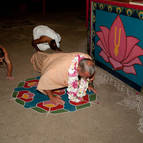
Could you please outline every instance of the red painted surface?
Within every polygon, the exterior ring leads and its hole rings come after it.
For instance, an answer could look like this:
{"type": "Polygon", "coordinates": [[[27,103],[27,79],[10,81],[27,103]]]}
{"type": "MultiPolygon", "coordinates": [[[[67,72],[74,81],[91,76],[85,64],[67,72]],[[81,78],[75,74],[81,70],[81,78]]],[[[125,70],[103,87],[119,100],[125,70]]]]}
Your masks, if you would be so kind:
{"type": "MultiPolygon", "coordinates": [[[[121,2],[114,1],[102,0],[86,0],[86,26],[88,26],[88,16],[89,6],[91,10],[91,2],[97,2],[106,4],[120,6],[121,7],[132,8],[140,10],[143,10],[143,6],[130,4],[129,3],[121,2]]],[[[90,14],[90,18],[91,20],[91,16],[90,14]]]]}
{"type": "MultiPolygon", "coordinates": [[[[64,107],[64,106],[60,104],[56,105],[54,106],[56,107],[48,107],[44,106],[44,102],[40,102],[42,103],[38,103],[37,106],[38,107],[39,107],[46,110],[47,111],[55,111],[61,109],[65,108],[64,107]]],[[[50,103],[49,102],[49,104],[50,104],[50,103]]]]}
{"type": "Polygon", "coordinates": [[[24,87],[24,88],[28,88],[37,86],[38,85],[38,81],[40,80],[29,80],[31,81],[26,81],[24,87]],[[30,85],[31,83],[32,85],[33,86],[30,85]]]}
{"type": "Polygon", "coordinates": [[[17,96],[17,98],[18,98],[26,102],[29,102],[33,100],[34,94],[33,94],[28,91],[20,91],[17,96]],[[23,95],[24,94],[29,94],[29,98],[27,99],[22,97],[23,95]]]}
{"type": "Polygon", "coordinates": [[[70,101],[70,105],[71,104],[76,106],[88,103],[89,101],[88,95],[87,95],[83,97],[83,101],[77,102],[70,101]]]}
{"type": "Polygon", "coordinates": [[[143,6],[139,5],[136,5],[130,4],[126,2],[119,2],[115,1],[101,0],[91,0],[89,1],[102,3],[106,4],[120,6],[121,7],[132,8],[140,10],[143,10],[143,6]]]}

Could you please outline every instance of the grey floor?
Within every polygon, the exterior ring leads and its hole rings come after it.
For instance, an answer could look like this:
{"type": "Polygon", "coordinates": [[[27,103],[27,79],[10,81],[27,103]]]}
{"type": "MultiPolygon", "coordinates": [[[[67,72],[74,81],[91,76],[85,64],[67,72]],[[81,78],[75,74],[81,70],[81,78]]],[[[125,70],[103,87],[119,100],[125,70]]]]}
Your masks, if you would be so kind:
{"type": "Polygon", "coordinates": [[[87,44],[87,30],[85,26],[85,21],[81,13],[74,12],[70,13],[59,13],[48,14],[44,17],[37,15],[29,17],[10,20],[6,20],[0,21],[0,44],[4,45],[8,51],[12,60],[14,68],[13,74],[15,78],[12,82],[5,79],[6,75],[5,72],[7,71],[3,68],[0,68],[0,143],[139,143],[143,142],[143,135],[138,130],[137,124],[139,119],[139,116],[136,111],[117,104],[120,101],[124,98],[120,91],[117,91],[116,88],[106,82],[102,81],[102,77],[100,77],[100,71],[103,71],[97,69],[95,84],[96,84],[97,94],[100,99],[100,104],[95,104],[91,107],[76,112],[53,115],[51,114],[41,114],[29,109],[25,109],[14,101],[11,96],[13,90],[17,85],[21,81],[27,78],[34,77],[40,75],[34,71],[30,62],[30,58],[34,51],[31,46],[32,33],[32,29],[37,25],[42,24],[47,25],[52,28],[60,34],[62,38],[61,44],[61,48],[66,52],[78,51],[82,52],[86,52],[87,44]]]}

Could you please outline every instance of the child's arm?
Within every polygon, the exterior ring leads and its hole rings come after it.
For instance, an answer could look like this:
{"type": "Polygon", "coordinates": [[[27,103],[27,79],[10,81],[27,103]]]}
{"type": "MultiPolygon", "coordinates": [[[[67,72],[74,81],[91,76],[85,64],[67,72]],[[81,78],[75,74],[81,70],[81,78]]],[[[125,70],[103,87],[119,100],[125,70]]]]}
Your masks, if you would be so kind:
{"type": "Polygon", "coordinates": [[[14,79],[12,75],[12,69],[13,71],[12,63],[5,48],[3,48],[3,49],[5,55],[5,59],[4,59],[6,63],[7,67],[7,79],[11,79],[9,80],[14,79]]]}

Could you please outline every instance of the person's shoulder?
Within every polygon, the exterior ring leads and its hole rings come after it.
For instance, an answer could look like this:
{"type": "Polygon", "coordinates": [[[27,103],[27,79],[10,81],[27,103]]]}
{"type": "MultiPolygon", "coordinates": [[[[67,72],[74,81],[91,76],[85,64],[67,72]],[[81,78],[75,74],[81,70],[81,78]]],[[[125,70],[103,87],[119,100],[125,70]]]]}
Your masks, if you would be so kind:
{"type": "Polygon", "coordinates": [[[86,58],[90,58],[91,59],[90,55],[86,54],[88,53],[78,52],[63,52],[58,54],[61,54],[63,56],[67,56],[67,58],[70,57],[74,57],[78,55],[81,55],[85,57],[86,58]]]}
{"type": "Polygon", "coordinates": [[[90,55],[86,53],[80,52],[72,52],[72,54],[77,55],[82,55],[88,57],[90,57],[90,55]]]}

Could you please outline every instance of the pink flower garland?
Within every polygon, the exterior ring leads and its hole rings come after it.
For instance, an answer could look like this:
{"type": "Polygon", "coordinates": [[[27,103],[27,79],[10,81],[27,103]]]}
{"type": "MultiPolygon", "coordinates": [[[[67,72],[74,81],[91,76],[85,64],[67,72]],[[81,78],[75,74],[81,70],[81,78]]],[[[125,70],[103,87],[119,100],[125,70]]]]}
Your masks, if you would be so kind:
{"type": "Polygon", "coordinates": [[[67,87],[68,98],[72,101],[76,102],[80,102],[82,99],[82,97],[86,95],[86,91],[88,87],[88,79],[86,80],[82,78],[81,79],[79,82],[77,69],[78,67],[79,61],[85,57],[82,55],[78,55],[76,56],[75,56],[69,69],[68,74],[68,89],[67,87]]]}

